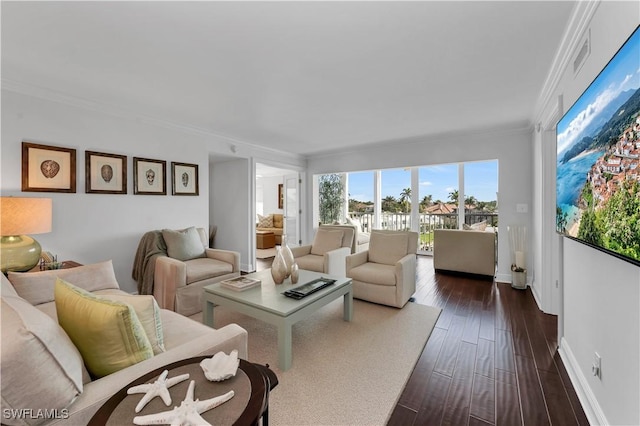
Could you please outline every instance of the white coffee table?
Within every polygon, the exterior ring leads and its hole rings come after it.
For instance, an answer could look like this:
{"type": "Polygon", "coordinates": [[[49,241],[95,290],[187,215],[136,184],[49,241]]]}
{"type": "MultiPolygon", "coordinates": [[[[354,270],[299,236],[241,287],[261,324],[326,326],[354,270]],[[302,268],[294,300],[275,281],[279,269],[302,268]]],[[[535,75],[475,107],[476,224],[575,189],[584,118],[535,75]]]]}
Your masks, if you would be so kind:
{"type": "Polygon", "coordinates": [[[343,315],[344,321],[352,321],[353,295],[351,278],[333,276],[300,269],[300,279],[296,285],[290,284],[290,279],[286,279],[284,283],[279,285],[274,284],[269,270],[246,275],[247,277],[261,280],[262,285],[240,292],[225,288],[218,283],[205,286],[203,296],[203,318],[204,324],[214,327],[214,306],[224,306],[276,326],[278,330],[278,360],[280,369],[284,371],[290,369],[292,362],[292,325],[299,321],[308,317],[322,307],[342,296],[344,305],[343,315]],[[318,291],[300,300],[287,297],[281,293],[321,277],[336,279],[336,283],[318,291]]]}

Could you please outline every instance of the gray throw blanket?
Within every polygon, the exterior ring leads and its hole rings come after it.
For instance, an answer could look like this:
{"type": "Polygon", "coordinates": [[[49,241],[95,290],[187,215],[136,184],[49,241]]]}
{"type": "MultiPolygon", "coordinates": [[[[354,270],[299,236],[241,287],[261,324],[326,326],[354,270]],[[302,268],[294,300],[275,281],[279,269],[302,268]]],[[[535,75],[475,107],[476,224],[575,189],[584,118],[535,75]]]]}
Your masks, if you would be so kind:
{"type": "Polygon", "coordinates": [[[145,233],[140,240],[133,264],[132,278],[137,281],[138,287],[138,294],[145,295],[153,294],[154,284],[155,261],[158,256],[167,256],[167,247],[162,235],[161,231],[156,230],[145,233]]]}

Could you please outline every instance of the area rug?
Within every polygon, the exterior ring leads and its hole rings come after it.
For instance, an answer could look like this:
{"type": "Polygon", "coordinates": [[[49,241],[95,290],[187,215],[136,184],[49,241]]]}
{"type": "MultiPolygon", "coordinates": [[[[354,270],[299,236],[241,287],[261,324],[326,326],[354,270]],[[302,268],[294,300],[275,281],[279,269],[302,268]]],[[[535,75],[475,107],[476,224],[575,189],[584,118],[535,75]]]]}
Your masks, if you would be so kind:
{"type": "Polygon", "coordinates": [[[256,249],[256,258],[261,259],[266,259],[275,257],[276,253],[276,249],[274,246],[273,248],[265,249],[256,249]]]}
{"type": "Polygon", "coordinates": [[[282,372],[277,365],[277,333],[274,326],[222,307],[215,307],[215,322],[217,327],[230,323],[237,323],[248,331],[249,360],[256,363],[269,364],[278,376],[279,384],[270,394],[270,421],[272,425],[385,425],[428,339],[440,313],[440,309],[409,302],[402,310],[354,300],[353,322],[344,322],[342,298],[322,308],[308,319],[296,323],[293,328],[293,365],[288,371],[282,372]]]}

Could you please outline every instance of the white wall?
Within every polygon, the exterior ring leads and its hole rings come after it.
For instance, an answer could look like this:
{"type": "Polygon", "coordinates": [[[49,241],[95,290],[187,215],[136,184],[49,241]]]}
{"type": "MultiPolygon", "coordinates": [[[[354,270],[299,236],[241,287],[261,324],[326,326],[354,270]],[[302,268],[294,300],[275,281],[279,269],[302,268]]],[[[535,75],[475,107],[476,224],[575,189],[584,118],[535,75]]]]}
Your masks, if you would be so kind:
{"type": "Polygon", "coordinates": [[[256,202],[262,201],[262,212],[257,212],[264,215],[275,213],[283,214],[284,210],[278,207],[278,185],[284,183],[284,179],[283,176],[277,176],[275,177],[264,177],[255,179],[257,183],[256,190],[256,202]]]}
{"type": "Polygon", "coordinates": [[[208,230],[210,224],[219,226],[215,242],[216,247],[236,250],[241,252],[243,269],[253,270],[255,243],[252,232],[255,226],[254,186],[255,182],[254,159],[289,168],[302,169],[307,162],[300,156],[223,139],[211,133],[149,118],[130,112],[30,87],[20,87],[16,90],[8,90],[3,86],[1,95],[2,107],[0,186],[2,196],[48,197],[53,199],[53,232],[35,236],[44,249],[58,255],[60,260],[74,260],[84,264],[112,259],[118,281],[125,291],[137,292],[137,285],[131,276],[134,257],[141,236],[149,230],[167,228],[175,229],[190,226],[201,226],[208,230]],[[26,193],[21,191],[21,144],[22,140],[77,149],[77,192],[73,194],[43,193],[26,193]],[[167,176],[167,195],[133,195],[133,156],[167,161],[167,172],[170,176],[170,161],[199,164],[199,196],[172,196],[169,176],[167,176]],[[84,154],[86,150],[128,155],[128,195],[85,194],[85,175],[84,154]]]}
{"type": "Polygon", "coordinates": [[[254,214],[255,208],[252,188],[254,179],[250,160],[242,158],[221,162],[212,163],[210,168],[211,190],[210,202],[211,216],[211,223],[218,226],[214,247],[241,252],[241,270],[250,271],[255,269],[251,263],[253,256],[255,241],[253,230],[255,223],[254,214]]]}
{"type": "MultiPolygon", "coordinates": [[[[342,172],[430,165],[480,160],[499,159],[499,190],[499,222],[498,267],[497,280],[504,282],[511,282],[510,257],[507,229],[508,225],[523,224],[531,231],[532,193],[533,189],[532,180],[533,170],[532,160],[531,129],[508,130],[444,136],[425,140],[409,141],[402,141],[346,152],[311,157],[308,161],[307,192],[311,193],[314,174],[334,172],[342,172]],[[528,204],[528,213],[516,213],[516,204],[528,204]]],[[[314,236],[311,225],[303,235],[309,241],[314,236]]],[[[312,212],[312,200],[307,200],[307,211],[312,212]]],[[[527,265],[534,265],[529,257],[527,265]]]]}
{"type": "Polygon", "coordinates": [[[53,229],[51,233],[34,236],[44,249],[58,255],[60,260],[74,260],[84,264],[112,259],[118,280],[124,291],[137,292],[137,285],[131,277],[134,256],[141,236],[149,230],[165,228],[181,228],[194,225],[208,228],[208,174],[207,141],[202,137],[180,133],[127,119],[2,90],[1,196],[49,197],[53,199],[53,229]],[[76,149],[77,163],[77,192],[73,194],[21,192],[21,141],[27,141],[76,149]],[[133,156],[167,161],[167,174],[170,175],[170,161],[199,164],[200,196],[172,196],[169,176],[167,176],[167,195],[133,195],[133,156]],[[126,155],[128,164],[128,194],[122,195],[85,193],[85,165],[84,156],[86,150],[126,155]]]}
{"type": "MultiPolygon", "coordinates": [[[[640,268],[582,244],[566,238],[561,241],[559,258],[551,268],[557,268],[563,287],[560,331],[563,335],[560,352],[591,423],[596,424],[640,424],[640,268]],[[592,376],[591,369],[595,351],[602,356],[602,380],[592,376]]],[[[558,104],[557,100],[561,96],[563,113],[571,106],[603,68],[640,22],[640,2],[599,2],[588,18],[578,34],[569,34],[570,38],[581,39],[585,31],[591,31],[591,53],[578,74],[574,76],[572,65],[574,51],[567,53],[571,58],[548,101],[540,115],[544,117],[553,116],[558,104]]],[[[542,157],[541,172],[555,166],[555,156],[542,157]]],[[[555,190],[547,190],[545,204],[551,208],[555,207],[555,190]]]]}

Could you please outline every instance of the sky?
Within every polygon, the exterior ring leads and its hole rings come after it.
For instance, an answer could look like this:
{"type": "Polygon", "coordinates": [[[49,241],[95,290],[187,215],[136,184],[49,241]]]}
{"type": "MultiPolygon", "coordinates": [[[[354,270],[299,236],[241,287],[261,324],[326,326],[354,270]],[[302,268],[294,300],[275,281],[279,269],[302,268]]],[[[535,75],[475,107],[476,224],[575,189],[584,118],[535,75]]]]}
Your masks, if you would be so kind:
{"type": "MultiPolygon", "coordinates": [[[[419,167],[419,200],[428,195],[432,195],[434,201],[439,199],[444,202],[448,202],[450,193],[458,188],[458,163],[423,167],[419,167]]],[[[495,201],[498,188],[498,161],[471,162],[465,163],[465,196],[472,195],[480,201],[495,201]]],[[[398,200],[403,189],[411,187],[411,168],[382,170],[382,186],[381,195],[383,199],[387,196],[393,196],[398,200]]],[[[349,198],[361,201],[373,201],[374,171],[349,173],[349,198]]]]}
{"type": "Polygon", "coordinates": [[[640,35],[638,28],[634,33],[596,78],[587,89],[569,109],[557,125],[557,152],[561,153],[574,143],[576,139],[581,137],[583,131],[604,108],[623,91],[640,88],[640,35]]]}

